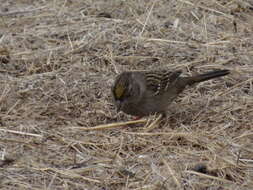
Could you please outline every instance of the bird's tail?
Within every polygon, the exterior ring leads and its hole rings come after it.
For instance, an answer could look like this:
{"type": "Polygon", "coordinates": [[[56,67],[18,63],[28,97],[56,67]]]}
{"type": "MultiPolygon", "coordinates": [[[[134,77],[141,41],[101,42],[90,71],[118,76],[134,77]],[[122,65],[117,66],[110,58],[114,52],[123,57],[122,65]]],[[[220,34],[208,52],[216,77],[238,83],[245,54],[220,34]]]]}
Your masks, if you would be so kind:
{"type": "Polygon", "coordinates": [[[196,76],[188,77],[184,78],[187,80],[185,80],[188,86],[189,85],[194,85],[192,84],[201,82],[215,78],[224,76],[230,73],[230,71],[228,70],[216,70],[218,71],[213,71],[203,74],[198,75],[196,76]]]}

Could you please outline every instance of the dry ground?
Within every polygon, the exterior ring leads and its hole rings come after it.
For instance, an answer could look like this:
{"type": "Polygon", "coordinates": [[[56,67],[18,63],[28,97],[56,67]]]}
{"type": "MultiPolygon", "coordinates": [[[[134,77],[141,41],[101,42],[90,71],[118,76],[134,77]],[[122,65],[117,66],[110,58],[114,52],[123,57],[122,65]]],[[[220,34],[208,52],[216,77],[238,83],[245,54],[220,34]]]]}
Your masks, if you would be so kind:
{"type": "Polygon", "coordinates": [[[86,189],[91,190],[146,189],[243,190],[253,190],[253,74],[253,4],[251,0],[158,0],[154,1],[142,0],[103,0],[41,0],[37,1],[27,0],[1,0],[0,13],[0,151],[1,160],[0,189],[86,189]],[[149,71],[156,68],[182,69],[187,76],[215,69],[228,69],[232,71],[230,75],[219,79],[206,82],[184,92],[170,107],[167,120],[157,123],[155,117],[145,118],[134,124],[129,124],[121,127],[116,123],[130,121],[131,117],[121,113],[117,114],[111,100],[110,87],[116,74],[124,70],[145,69],[149,71]],[[113,123],[117,125],[106,125],[99,129],[95,126],[113,123]]]}

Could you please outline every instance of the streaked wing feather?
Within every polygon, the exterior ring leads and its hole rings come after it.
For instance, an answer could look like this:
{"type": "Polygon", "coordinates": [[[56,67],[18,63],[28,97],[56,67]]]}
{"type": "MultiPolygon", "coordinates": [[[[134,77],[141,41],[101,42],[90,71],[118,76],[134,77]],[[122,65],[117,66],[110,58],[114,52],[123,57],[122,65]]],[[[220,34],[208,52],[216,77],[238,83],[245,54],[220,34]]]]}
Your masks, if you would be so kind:
{"type": "Polygon", "coordinates": [[[181,73],[181,71],[175,71],[173,72],[165,70],[157,70],[159,71],[146,72],[146,77],[147,87],[149,90],[154,92],[154,96],[160,94],[161,94],[167,91],[170,84],[174,82],[179,76],[181,73]]]}

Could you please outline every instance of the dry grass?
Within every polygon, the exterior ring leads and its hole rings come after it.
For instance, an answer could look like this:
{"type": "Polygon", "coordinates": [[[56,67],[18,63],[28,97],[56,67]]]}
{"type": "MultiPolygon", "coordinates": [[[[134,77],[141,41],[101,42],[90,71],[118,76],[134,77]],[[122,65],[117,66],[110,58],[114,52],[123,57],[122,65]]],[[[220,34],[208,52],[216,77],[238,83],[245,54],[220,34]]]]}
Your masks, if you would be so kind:
{"type": "Polygon", "coordinates": [[[1,189],[91,189],[95,190],[142,189],[187,189],[202,190],[253,189],[253,67],[253,5],[251,0],[220,1],[196,0],[117,1],[89,0],[62,1],[58,0],[31,1],[19,0],[14,1],[6,0],[1,3],[0,16],[0,144],[1,167],[0,184],[1,189]],[[233,72],[229,76],[200,84],[194,88],[185,91],[170,107],[167,120],[159,121],[152,117],[132,122],[130,117],[121,113],[117,114],[111,100],[110,87],[116,74],[124,70],[149,69],[156,68],[182,69],[189,75],[214,69],[229,69],[233,72]]]}

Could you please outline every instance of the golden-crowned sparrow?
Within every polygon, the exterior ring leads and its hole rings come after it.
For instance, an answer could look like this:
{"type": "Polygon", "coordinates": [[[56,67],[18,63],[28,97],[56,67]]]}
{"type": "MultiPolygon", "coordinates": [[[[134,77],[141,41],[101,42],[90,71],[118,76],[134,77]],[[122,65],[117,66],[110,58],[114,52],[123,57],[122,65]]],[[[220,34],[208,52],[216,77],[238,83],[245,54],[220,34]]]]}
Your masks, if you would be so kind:
{"type": "Polygon", "coordinates": [[[218,77],[224,76],[230,73],[229,70],[218,70],[190,77],[180,77],[181,72],[180,70],[176,71],[158,70],[156,71],[130,71],[124,72],[118,75],[112,87],[112,92],[114,99],[114,101],[118,111],[122,111],[128,114],[141,117],[156,113],[160,113],[165,114],[166,111],[169,104],[184,90],[186,86],[190,86],[197,83],[218,77]]]}

